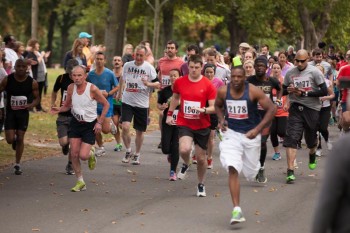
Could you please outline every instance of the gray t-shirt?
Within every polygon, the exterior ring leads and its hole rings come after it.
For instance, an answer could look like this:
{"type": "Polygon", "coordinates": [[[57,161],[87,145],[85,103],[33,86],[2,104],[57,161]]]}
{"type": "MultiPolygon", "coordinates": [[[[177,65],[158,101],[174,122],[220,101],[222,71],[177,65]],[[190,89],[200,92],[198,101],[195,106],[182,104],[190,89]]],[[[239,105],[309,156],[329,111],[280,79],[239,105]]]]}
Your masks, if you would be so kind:
{"type": "MultiPolygon", "coordinates": [[[[294,84],[294,86],[301,88],[305,91],[315,91],[319,89],[319,85],[325,82],[324,77],[321,71],[317,68],[311,65],[307,65],[307,66],[302,72],[296,67],[291,68],[286,74],[284,81],[284,86],[289,86],[290,84],[294,84]]],[[[293,94],[289,94],[290,103],[298,103],[315,110],[320,111],[321,107],[321,102],[319,97],[305,97],[297,96],[293,94]]]]}
{"type": "MultiPolygon", "coordinates": [[[[328,78],[332,75],[332,71],[331,66],[328,62],[324,61],[321,61],[320,65],[324,68],[325,72],[325,74],[324,74],[327,79],[330,79],[328,78]]],[[[316,66],[316,63],[313,61],[312,61],[308,63],[309,65],[316,66]]]]}
{"type": "Polygon", "coordinates": [[[136,107],[145,108],[149,108],[149,94],[152,89],[144,85],[142,79],[145,78],[150,82],[157,78],[157,74],[153,66],[149,63],[145,61],[142,65],[138,66],[135,63],[135,61],[131,61],[124,64],[122,77],[125,83],[122,98],[122,102],[131,106],[136,107]]]}

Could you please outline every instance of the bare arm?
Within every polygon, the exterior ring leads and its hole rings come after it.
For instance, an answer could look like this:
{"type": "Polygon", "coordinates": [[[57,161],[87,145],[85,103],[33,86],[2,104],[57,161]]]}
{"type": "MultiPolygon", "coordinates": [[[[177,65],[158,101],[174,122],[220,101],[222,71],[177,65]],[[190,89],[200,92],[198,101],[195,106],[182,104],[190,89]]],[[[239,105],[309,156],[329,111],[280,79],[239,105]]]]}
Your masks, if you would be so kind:
{"type": "Polygon", "coordinates": [[[331,85],[327,88],[328,94],[327,96],[320,97],[320,100],[323,101],[328,100],[332,100],[335,96],[333,89],[333,86],[331,85]]]}
{"type": "Polygon", "coordinates": [[[55,105],[57,98],[57,92],[53,91],[52,90],[51,99],[51,107],[55,107],[57,105],[55,105]]]}
{"type": "Polygon", "coordinates": [[[98,103],[102,104],[103,108],[100,118],[100,122],[97,123],[102,124],[104,120],[109,108],[109,104],[107,100],[102,94],[100,90],[94,85],[91,85],[90,93],[92,98],[96,100],[98,103]]]}
{"type": "Polygon", "coordinates": [[[34,99],[33,99],[32,103],[27,105],[26,107],[27,109],[32,108],[38,105],[39,101],[40,101],[39,90],[38,83],[34,80],[33,79],[32,87],[32,91],[34,99]]]}
{"type": "Polygon", "coordinates": [[[168,115],[166,121],[167,124],[173,125],[175,124],[174,120],[172,116],[172,113],[178,105],[178,104],[180,100],[180,95],[176,93],[173,93],[169,108],[168,113],[168,115]]]}
{"type": "Polygon", "coordinates": [[[122,94],[124,87],[125,81],[121,78],[120,77],[119,88],[119,92],[117,96],[117,100],[121,100],[122,94]]]}
{"type": "Polygon", "coordinates": [[[7,75],[3,80],[4,81],[0,82],[0,93],[5,90],[5,89],[7,85],[8,79],[7,75]]]}
{"type": "Polygon", "coordinates": [[[216,113],[218,117],[218,121],[219,123],[218,127],[223,131],[226,131],[227,126],[225,123],[225,119],[224,106],[227,89],[227,88],[228,87],[224,86],[220,88],[219,87],[214,105],[216,113]]]}

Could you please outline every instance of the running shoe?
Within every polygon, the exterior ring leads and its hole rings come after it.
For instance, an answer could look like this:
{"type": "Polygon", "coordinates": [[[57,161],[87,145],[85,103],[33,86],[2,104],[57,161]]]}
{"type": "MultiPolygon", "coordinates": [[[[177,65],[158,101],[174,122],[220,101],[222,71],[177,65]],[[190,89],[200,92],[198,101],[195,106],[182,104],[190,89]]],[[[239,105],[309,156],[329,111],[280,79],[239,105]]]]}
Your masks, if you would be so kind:
{"type": "Polygon", "coordinates": [[[316,169],[317,165],[316,154],[309,154],[309,169],[312,170],[316,169]]]}
{"type": "Polygon", "coordinates": [[[111,121],[110,126],[111,130],[111,134],[113,135],[117,134],[117,128],[115,124],[111,121]]]}
{"type": "Polygon", "coordinates": [[[330,152],[331,151],[333,147],[332,143],[328,141],[327,144],[327,148],[330,152]]]}
{"type": "Polygon", "coordinates": [[[318,148],[316,151],[316,156],[321,157],[322,155],[322,149],[318,148]]]}
{"type": "Polygon", "coordinates": [[[178,179],[183,180],[185,179],[187,171],[189,167],[188,165],[184,164],[183,164],[180,170],[177,175],[178,179]]]}
{"type": "Polygon", "coordinates": [[[71,163],[68,163],[66,166],[65,171],[66,169],[66,174],[69,175],[74,175],[75,173],[73,167],[71,163]]]}
{"type": "Polygon", "coordinates": [[[140,155],[134,155],[131,160],[132,160],[132,165],[140,165],[140,161],[139,158],[140,160],[140,155]]]}
{"type": "Polygon", "coordinates": [[[14,171],[15,175],[22,175],[23,172],[22,171],[20,165],[15,165],[14,167],[14,171]]]}
{"type": "Polygon", "coordinates": [[[95,155],[95,149],[92,145],[90,152],[90,156],[88,160],[88,166],[90,170],[94,170],[96,166],[97,160],[96,156],[95,155]]]}
{"type": "Polygon", "coordinates": [[[197,160],[195,155],[193,155],[192,158],[192,164],[197,164],[197,160]]]}
{"type": "Polygon", "coordinates": [[[130,159],[132,155],[132,154],[131,150],[130,152],[126,152],[125,155],[126,156],[122,159],[122,163],[129,163],[130,159]]]}
{"type": "Polygon", "coordinates": [[[298,169],[299,168],[298,165],[296,158],[294,161],[294,169],[298,169]]]}
{"type": "Polygon", "coordinates": [[[287,184],[291,184],[294,183],[294,182],[296,178],[294,174],[294,170],[289,170],[288,168],[287,173],[287,175],[286,180],[287,184]]]}
{"type": "Polygon", "coordinates": [[[197,187],[197,197],[206,197],[206,193],[204,184],[199,183],[197,187]]]}
{"type": "Polygon", "coordinates": [[[84,181],[77,181],[76,185],[70,190],[73,192],[85,191],[86,189],[86,185],[84,181]]]}
{"type": "Polygon", "coordinates": [[[274,160],[281,160],[281,156],[280,153],[274,153],[273,157],[271,158],[274,160]]]}
{"type": "Polygon", "coordinates": [[[105,148],[102,146],[103,147],[98,147],[96,150],[95,155],[98,157],[100,157],[106,154],[105,148]]]}
{"type": "Polygon", "coordinates": [[[69,144],[68,144],[64,146],[62,146],[62,152],[65,156],[66,155],[69,153],[69,144]]]}
{"type": "Polygon", "coordinates": [[[213,160],[211,159],[207,159],[207,169],[213,169],[213,160]]]}
{"type": "Polygon", "coordinates": [[[237,223],[241,223],[246,221],[246,220],[243,215],[242,211],[234,210],[232,212],[232,216],[230,222],[231,225],[233,225],[237,223]]]}
{"type": "Polygon", "coordinates": [[[162,147],[162,142],[160,142],[157,147],[159,149],[163,148],[162,147]]]}
{"type": "Polygon", "coordinates": [[[176,181],[177,179],[176,172],[172,170],[171,172],[170,170],[170,175],[169,180],[172,181],[176,181]]]}
{"type": "Polygon", "coordinates": [[[256,182],[261,183],[265,183],[267,182],[267,178],[265,176],[264,172],[264,168],[260,168],[257,175],[256,176],[256,182]]]}
{"type": "Polygon", "coordinates": [[[118,152],[122,150],[122,144],[120,143],[119,145],[118,143],[114,149],[114,151],[117,151],[118,152]]]}

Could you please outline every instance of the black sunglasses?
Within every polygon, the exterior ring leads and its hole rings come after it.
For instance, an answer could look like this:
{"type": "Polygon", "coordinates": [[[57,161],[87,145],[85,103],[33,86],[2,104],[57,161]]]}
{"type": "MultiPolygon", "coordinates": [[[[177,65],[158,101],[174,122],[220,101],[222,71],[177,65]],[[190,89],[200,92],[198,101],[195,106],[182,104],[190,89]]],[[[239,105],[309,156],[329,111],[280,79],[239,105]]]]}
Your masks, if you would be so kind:
{"type": "Polygon", "coordinates": [[[302,60],[296,59],[294,60],[298,63],[301,62],[299,63],[304,63],[307,59],[302,60]]]}

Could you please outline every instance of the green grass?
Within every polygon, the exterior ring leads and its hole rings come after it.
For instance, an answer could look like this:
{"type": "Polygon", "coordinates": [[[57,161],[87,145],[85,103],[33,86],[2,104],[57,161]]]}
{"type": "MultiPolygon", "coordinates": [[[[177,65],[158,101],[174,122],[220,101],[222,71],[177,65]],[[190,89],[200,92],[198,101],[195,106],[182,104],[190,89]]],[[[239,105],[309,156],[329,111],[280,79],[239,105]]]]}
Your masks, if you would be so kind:
{"type": "MultiPolygon", "coordinates": [[[[41,113],[31,113],[30,115],[29,126],[25,136],[25,146],[22,161],[40,158],[53,155],[57,155],[61,153],[58,143],[56,128],[56,123],[57,115],[52,115],[48,113],[39,112],[41,113]]],[[[65,72],[63,69],[48,69],[48,87],[47,94],[43,96],[42,105],[45,110],[50,110],[52,90],[57,77],[65,72]]],[[[0,169],[14,162],[15,154],[10,145],[7,144],[5,140],[0,141],[0,169]]],[[[158,130],[158,111],[156,107],[157,96],[156,92],[154,92],[151,99],[151,113],[150,111],[151,122],[147,131],[158,130]]],[[[103,135],[105,141],[114,141],[113,136],[109,134],[110,135],[103,135]]],[[[56,106],[59,104],[60,97],[60,93],[58,93],[56,106]]],[[[133,136],[135,134],[132,130],[133,136]]]]}

